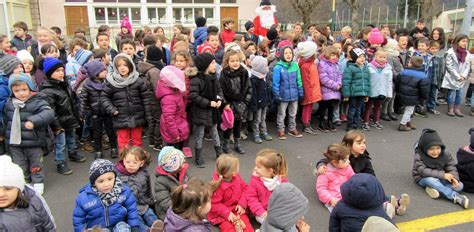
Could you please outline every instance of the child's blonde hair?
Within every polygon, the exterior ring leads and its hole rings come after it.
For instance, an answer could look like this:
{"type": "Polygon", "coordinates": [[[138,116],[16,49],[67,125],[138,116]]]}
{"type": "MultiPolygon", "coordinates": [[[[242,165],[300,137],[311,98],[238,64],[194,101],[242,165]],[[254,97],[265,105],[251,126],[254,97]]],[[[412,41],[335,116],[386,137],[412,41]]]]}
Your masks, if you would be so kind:
{"type": "Polygon", "coordinates": [[[49,37],[50,41],[52,41],[56,46],[59,49],[63,48],[63,44],[52,30],[46,27],[42,27],[44,26],[37,28],[37,35],[41,34],[39,33],[44,33],[49,37]]]}
{"type": "Polygon", "coordinates": [[[336,55],[337,57],[338,53],[338,49],[336,47],[332,46],[328,46],[323,49],[323,54],[326,59],[329,59],[331,55],[336,55]]]}
{"type": "Polygon", "coordinates": [[[126,156],[130,154],[134,156],[136,160],[143,161],[144,161],[144,167],[148,166],[151,162],[151,156],[147,151],[140,147],[136,146],[133,146],[129,147],[124,147],[119,156],[119,161],[123,161],[124,160],[126,156]]]}
{"type": "Polygon", "coordinates": [[[181,185],[174,189],[171,194],[172,208],[173,212],[179,215],[183,218],[187,220],[193,220],[197,219],[199,222],[208,217],[201,213],[201,208],[205,206],[209,201],[210,203],[211,193],[209,185],[202,180],[193,178],[186,184],[181,185]]]}
{"type": "Polygon", "coordinates": [[[216,167],[216,172],[218,175],[218,179],[216,180],[212,180],[210,183],[211,188],[211,192],[212,192],[216,191],[219,187],[223,179],[230,179],[234,173],[238,171],[239,167],[239,162],[238,158],[233,155],[229,154],[223,154],[217,159],[215,167],[216,167]]]}
{"type": "Polygon", "coordinates": [[[229,62],[231,56],[237,55],[238,56],[240,61],[242,61],[242,53],[241,51],[237,51],[232,49],[230,49],[226,52],[225,53],[224,58],[222,64],[222,69],[229,67],[228,61],[229,62]]]}
{"type": "Polygon", "coordinates": [[[174,64],[177,56],[183,56],[186,61],[188,65],[188,66],[192,66],[193,60],[192,62],[192,58],[189,52],[185,50],[176,50],[178,51],[174,51],[172,56],[171,63],[174,64]]]}
{"type": "Polygon", "coordinates": [[[329,161],[338,161],[347,159],[348,155],[349,157],[350,152],[348,148],[340,144],[330,144],[327,149],[324,153],[324,155],[327,159],[329,161]]]}
{"type": "Polygon", "coordinates": [[[288,173],[288,168],[286,160],[281,153],[278,152],[272,149],[265,149],[260,151],[257,155],[256,160],[266,168],[268,169],[272,169],[273,170],[273,174],[274,176],[278,175],[282,177],[287,177],[288,173]]]}
{"type": "Polygon", "coordinates": [[[365,134],[358,130],[351,130],[347,132],[346,133],[343,138],[341,144],[346,147],[352,147],[352,146],[354,143],[355,142],[361,141],[365,139],[367,139],[366,138],[365,134]]]}

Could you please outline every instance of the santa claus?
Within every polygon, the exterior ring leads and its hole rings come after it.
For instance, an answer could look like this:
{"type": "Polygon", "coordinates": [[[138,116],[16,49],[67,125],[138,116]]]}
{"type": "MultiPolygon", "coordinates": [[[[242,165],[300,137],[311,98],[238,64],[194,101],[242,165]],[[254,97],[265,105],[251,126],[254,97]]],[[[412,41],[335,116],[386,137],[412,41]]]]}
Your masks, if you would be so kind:
{"type": "Polygon", "coordinates": [[[271,26],[278,23],[278,21],[274,14],[276,11],[276,6],[271,4],[269,0],[262,0],[259,7],[256,10],[257,15],[254,19],[254,34],[261,36],[266,37],[267,33],[271,26]]]}

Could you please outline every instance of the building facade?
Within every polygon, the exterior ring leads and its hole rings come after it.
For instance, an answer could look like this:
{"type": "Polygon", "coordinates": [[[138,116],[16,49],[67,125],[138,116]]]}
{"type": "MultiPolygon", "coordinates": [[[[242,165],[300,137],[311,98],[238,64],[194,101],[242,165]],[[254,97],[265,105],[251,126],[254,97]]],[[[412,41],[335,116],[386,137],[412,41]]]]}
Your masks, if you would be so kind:
{"type": "Polygon", "coordinates": [[[13,35],[11,33],[13,30],[13,24],[17,21],[25,21],[28,25],[32,25],[32,19],[30,5],[30,0],[0,0],[0,34],[6,34],[9,36],[13,35]]]}

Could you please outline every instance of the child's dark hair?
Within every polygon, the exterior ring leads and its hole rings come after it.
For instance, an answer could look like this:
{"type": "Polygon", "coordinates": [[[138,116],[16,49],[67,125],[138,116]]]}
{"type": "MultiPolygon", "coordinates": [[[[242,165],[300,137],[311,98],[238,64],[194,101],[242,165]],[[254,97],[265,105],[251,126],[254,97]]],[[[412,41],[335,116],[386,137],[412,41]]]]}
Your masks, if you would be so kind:
{"type": "Polygon", "coordinates": [[[316,27],[316,24],[314,23],[312,23],[308,25],[307,30],[308,30],[312,27],[316,27]]]}
{"type": "Polygon", "coordinates": [[[201,208],[205,206],[211,199],[210,185],[199,179],[193,178],[186,184],[181,185],[174,189],[171,194],[172,208],[173,212],[179,215],[183,218],[187,220],[199,220],[195,222],[199,222],[208,217],[201,213],[201,208]]]}
{"type": "Polygon", "coordinates": [[[218,28],[215,26],[209,26],[207,30],[207,32],[208,34],[213,33],[217,34],[219,32],[219,28],[218,28]]]}
{"type": "Polygon", "coordinates": [[[338,161],[347,159],[350,153],[349,149],[346,147],[340,144],[330,144],[327,149],[324,153],[324,155],[327,159],[329,161],[338,161]]]}
{"type": "Polygon", "coordinates": [[[119,160],[121,161],[124,160],[127,155],[130,154],[134,155],[136,159],[140,161],[144,161],[144,167],[148,166],[151,162],[151,155],[144,149],[140,147],[134,146],[130,146],[132,147],[124,147],[119,156],[119,160]]]}
{"type": "Polygon", "coordinates": [[[351,43],[350,43],[343,45],[342,51],[343,51],[346,57],[347,58],[351,58],[350,56],[350,52],[354,47],[355,46],[351,43]]]}
{"type": "Polygon", "coordinates": [[[181,31],[181,34],[188,35],[186,36],[191,36],[191,29],[188,27],[183,27],[181,31]]]}
{"type": "Polygon", "coordinates": [[[363,39],[364,35],[368,35],[372,30],[372,27],[366,27],[362,28],[359,32],[356,37],[358,39],[363,39]]]}
{"type": "Polygon", "coordinates": [[[129,70],[129,73],[133,72],[134,68],[134,64],[127,58],[123,56],[116,56],[114,60],[114,66],[117,67],[118,60],[119,62],[120,60],[125,62],[126,63],[129,70]]]}
{"type": "Polygon", "coordinates": [[[224,27],[231,23],[234,23],[234,20],[231,18],[224,18],[223,21],[223,25],[224,27]]]}
{"type": "Polygon", "coordinates": [[[257,153],[257,157],[256,158],[257,162],[260,162],[265,168],[274,170],[273,171],[273,176],[279,175],[283,177],[287,177],[288,173],[288,168],[286,160],[281,153],[277,152],[276,150],[270,149],[264,149],[257,153]]]}
{"type": "Polygon", "coordinates": [[[218,179],[216,180],[212,180],[210,183],[211,188],[211,192],[215,192],[219,187],[223,179],[231,179],[234,173],[238,171],[239,167],[239,162],[238,158],[231,154],[223,154],[216,160],[215,169],[215,170],[218,175],[218,179]]]}
{"type": "Polygon", "coordinates": [[[412,67],[418,69],[422,67],[423,63],[423,58],[422,58],[419,56],[414,56],[412,57],[411,57],[409,62],[411,63],[412,67]]]}
{"type": "Polygon", "coordinates": [[[74,30],[74,34],[81,33],[85,35],[86,34],[85,30],[81,27],[79,27],[74,30]]]}
{"type": "Polygon", "coordinates": [[[235,34],[233,38],[233,42],[238,43],[240,43],[242,41],[243,37],[243,35],[239,34],[235,34]]]}
{"type": "Polygon", "coordinates": [[[145,37],[143,39],[143,46],[155,45],[157,41],[156,37],[152,35],[145,35],[145,37]]]}
{"type": "Polygon", "coordinates": [[[469,40],[469,37],[467,35],[463,34],[458,34],[458,36],[457,34],[453,40],[452,44],[453,48],[458,48],[458,44],[461,40],[465,39],[469,40]]]}
{"type": "Polygon", "coordinates": [[[69,50],[71,50],[68,52],[72,53],[72,50],[73,52],[75,46],[78,45],[82,48],[85,49],[87,49],[87,45],[88,46],[87,42],[79,38],[76,38],[72,40],[69,46],[69,50]]]}
{"type": "Polygon", "coordinates": [[[418,49],[419,44],[424,44],[428,47],[430,43],[430,40],[427,38],[423,37],[419,39],[416,41],[416,46],[418,49]]]}
{"type": "Polygon", "coordinates": [[[434,28],[431,32],[429,36],[430,40],[434,40],[433,35],[436,30],[439,34],[439,40],[438,40],[440,44],[440,47],[443,48],[444,48],[446,41],[446,36],[443,28],[439,27],[435,27],[437,28],[434,28]]]}
{"type": "Polygon", "coordinates": [[[109,35],[104,32],[99,32],[96,36],[96,42],[98,42],[100,36],[105,36],[109,39],[110,39],[109,35]]]}
{"type": "MultiPolygon", "coordinates": [[[[15,207],[18,208],[24,209],[29,208],[29,201],[27,197],[23,195],[21,191],[18,191],[18,195],[14,203],[15,207]]],[[[25,188],[27,188],[26,186],[25,188]]]]}
{"type": "Polygon", "coordinates": [[[136,30],[134,38],[134,41],[141,43],[143,42],[143,38],[145,37],[145,32],[143,30],[139,29],[140,30],[136,30]]]}
{"type": "Polygon", "coordinates": [[[365,134],[358,130],[349,130],[344,136],[341,143],[342,145],[347,147],[349,146],[353,147],[352,146],[354,143],[355,142],[364,140],[366,138],[365,134]]]}
{"type": "Polygon", "coordinates": [[[101,34],[99,33],[104,33],[108,31],[110,28],[110,26],[106,25],[100,25],[98,29],[98,33],[101,34]]]}
{"type": "Polygon", "coordinates": [[[213,36],[217,36],[219,35],[215,32],[210,32],[212,33],[208,33],[207,37],[207,41],[209,41],[210,37],[213,36]]]}
{"type": "Polygon", "coordinates": [[[164,33],[164,28],[160,26],[156,26],[153,30],[153,34],[154,32],[155,34],[159,32],[158,31],[161,29],[164,33]]]}
{"type": "Polygon", "coordinates": [[[254,46],[256,50],[257,48],[256,44],[252,41],[248,41],[243,45],[243,49],[246,50],[251,46],[254,46]]]}
{"type": "Polygon", "coordinates": [[[49,28],[57,34],[61,34],[62,32],[62,31],[59,27],[55,26],[52,26],[54,27],[49,28]]]}
{"type": "Polygon", "coordinates": [[[13,28],[20,28],[24,30],[26,33],[28,30],[28,26],[25,22],[21,21],[16,22],[13,26],[13,28]]]}
{"type": "Polygon", "coordinates": [[[124,45],[132,45],[135,50],[136,48],[136,46],[134,42],[130,39],[126,38],[127,39],[122,39],[120,42],[120,50],[122,50],[124,45]]]}
{"type": "Polygon", "coordinates": [[[0,34],[0,43],[3,43],[6,38],[8,41],[8,36],[4,34],[0,34]]]}
{"type": "Polygon", "coordinates": [[[42,55],[46,55],[47,53],[58,52],[59,52],[59,49],[53,44],[46,44],[41,47],[40,51],[42,55]]]}
{"type": "Polygon", "coordinates": [[[320,47],[321,47],[327,44],[327,38],[323,35],[318,35],[316,38],[315,42],[319,48],[320,47]]]}
{"type": "Polygon", "coordinates": [[[104,49],[98,48],[96,49],[95,49],[92,51],[94,59],[101,59],[106,57],[107,53],[108,52],[104,49]]]}

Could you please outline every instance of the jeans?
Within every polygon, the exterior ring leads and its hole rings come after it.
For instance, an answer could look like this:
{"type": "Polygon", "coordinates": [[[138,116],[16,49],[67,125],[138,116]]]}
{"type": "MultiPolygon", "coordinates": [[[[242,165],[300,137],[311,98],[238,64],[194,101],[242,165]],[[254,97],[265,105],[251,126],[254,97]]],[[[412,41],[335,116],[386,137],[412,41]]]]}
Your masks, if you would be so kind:
{"type": "Polygon", "coordinates": [[[280,102],[279,107],[278,105],[277,124],[277,130],[280,131],[284,131],[285,127],[284,120],[285,122],[287,108],[288,109],[289,121],[289,130],[291,131],[296,129],[296,115],[298,107],[298,101],[293,101],[289,102],[280,102]]]}
{"type": "Polygon", "coordinates": [[[395,101],[396,93],[394,90],[392,93],[392,98],[385,98],[384,102],[382,106],[382,114],[386,114],[393,113],[394,111],[394,105],[395,101]]]}
{"type": "Polygon", "coordinates": [[[409,122],[411,121],[411,116],[413,113],[415,109],[415,106],[406,106],[404,110],[404,112],[402,118],[400,122],[400,124],[405,125],[409,122]]]}
{"type": "Polygon", "coordinates": [[[461,103],[462,89],[456,90],[452,90],[448,89],[447,101],[448,105],[460,105],[461,103]],[[453,99],[454,97],[454,101],[453,103],[453,99]]]}
{"type": "Polygon", "coordinates": [[[102,152],[102,136],[104,128],[109,138],[109,141],[111,149],[117,149],[117,137],[113,128],[113,124],[111,118],[107,116],[101,116],[93,115],[92,118],[92,124],[94,131],[93,136],[94,134],[94,148],[96,152],[102,152]]]}
{"type": "Polygon", "coordinates": [[[361,116],[361,114],[364,104],[364,99],[365,97],[361,96],[363,97],[350,97],[349,99],[348,118],[347,127],[350,128],[357,128],[358,126],[358,121],[361,116]]]}
{"type": "Polygon", "coordinates": [[[9,146],[9,152],[12,158],[13,162],[19,165],[23,171],[26,180],[34,184],[37,183],[44,183],[43,156],[43,152],[41,147],[33,147],[29,148],[25,147],[9,146]]]}
{"type": "Polygon", "coordinates": [[[340,111],[342,103],[342,101],[338,101],[334,104],[333,117],[333,122],[341,121],[340,120],[340,115],[341,115],[340,111]]]}
{"type": "Polygon", "coordinates": [[[471,103],[471,110],[473,110],[474,108],[474,87],[473,90],[470,92],[472,93],[470,101],[471,103]]]}
{"type": "Polygon", "coordinates": [[[436,103],[438,91],[438,89],[437,85],[431,85],[428,101],[427,99],[426,104],[427,109],[434,110],[436,107],[436,103]]]}
{"type": "Polygon", "coordinates": [[[102,228],[102,231],[105,232],[131,232],[131,228],[127,223],[120,221],[122,222],[119,222],[114,226],[107,228],[102,228]]]}
{"type": "Polygon", "coordinates": [[[333,121],[334,111],[336,104],[340,101],[338,100],[332,99],[334,100],[324,100],[319,102],[319,107],[320,109],[318,110],[320,119],[319,126],[322,127],[323,127],[324,117],[326,113],[326,111],[328,112],[327,117],[327,122],[332,123],[333,121]]]}
{"type": "Polygon", "coordinates": [[[266,116],[268,108],[269,107],[265,107],[265,108],[258,109],[255,113],[254,111],[253,122],[253,129],[254,135],[257,135],[267,133],[266,120],[266,116]]]}
{"type": "Polygon", "coordinates": [[[158,218],[151,208],[148,208],[144,213],[144,214],[139,217],[141,223],[140,226],[140,232],[147,232],[150,228],[152,225],[154,221],[158,220],[158,218]]]}
{"type": "Polygon", "coordinates": [[[56,136],[55,151],[55,161],[57,162],[61,162],[65,161],[65,157],[64,152],[67,145],[68,153],[70,154],[76,152],[75,134],[74,130],[64,130],[66,131],[62,132],[56,136]]]}
{"type": "MultiPolygon", "coordinates": [[[[194,125],[195,132],[196,138],[196,149],[202,149],[204,134],[206,126],[204,125],[194,125]]],[[[210,133],[211,133],[214,144],[215,147],[220,146],[220,140],[217,128],[217,124],[213,124],[209,129],[210,129],[210,133]]]]}
{"type": "Polygon", "coordinates": [[[418,183],[421,187],[429,187],[435,189],[443,195],[446,199],[451,200],[453,200],[454,196],[463,189],[463,185],[460,181],[458,186],[457,188],[453,188],[453,187],[449,181],[436,178],[432,177],[426,177],[419,180],[418,183]]]}

